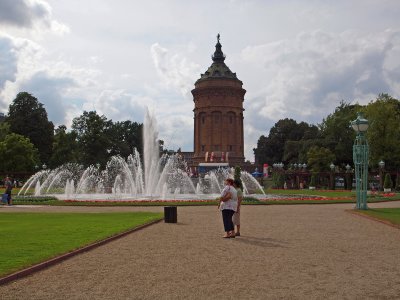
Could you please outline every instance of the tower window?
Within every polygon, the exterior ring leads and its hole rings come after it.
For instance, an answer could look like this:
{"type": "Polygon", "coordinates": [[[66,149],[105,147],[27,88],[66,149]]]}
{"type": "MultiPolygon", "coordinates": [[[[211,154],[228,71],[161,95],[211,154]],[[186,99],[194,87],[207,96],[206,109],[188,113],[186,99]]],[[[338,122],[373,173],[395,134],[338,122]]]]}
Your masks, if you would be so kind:
{"type": "Polygon", "coordinates": [[[233,151],[233,145],[229,145],[229,149],[228,147],[229,151],[233,151]]]}
{"type": "Polygon", "coordinates": [[[233,117],[231,116],[229,116],[230,124],[234,123],[233,122],[233,117]]]}
{"type": "Polygon", "coordinates": [[[205,122],[205,117],[203,117],[205,116],[201,117],[202,124],[206,123],[205,122]]]}
{"type": "Polygon", "coordinates": [[[201,151],[205,151],[205,145],[201,145],[201,151]]]}

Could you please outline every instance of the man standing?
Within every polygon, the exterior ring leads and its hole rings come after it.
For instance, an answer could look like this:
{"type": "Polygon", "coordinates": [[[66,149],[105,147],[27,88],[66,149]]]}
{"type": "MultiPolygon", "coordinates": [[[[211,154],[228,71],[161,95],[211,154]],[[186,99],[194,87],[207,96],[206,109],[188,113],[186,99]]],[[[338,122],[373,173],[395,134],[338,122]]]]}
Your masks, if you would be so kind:
{"type": "Polygon", "coordinates": [[[13,184],[10,178],[7,176],[5,179],[4,183],[5,189],[5,194],[7,194],[7,201],[8,205],[12,205],[11,190],[12,192],[13,184]]]}

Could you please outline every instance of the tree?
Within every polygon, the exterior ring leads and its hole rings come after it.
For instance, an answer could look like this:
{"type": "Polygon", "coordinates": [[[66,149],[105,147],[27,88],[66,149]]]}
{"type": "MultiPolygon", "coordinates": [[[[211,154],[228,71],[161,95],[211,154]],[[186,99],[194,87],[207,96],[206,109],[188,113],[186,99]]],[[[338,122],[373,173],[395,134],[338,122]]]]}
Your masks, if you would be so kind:
{"type": "Polygon", "coordinates": [[[20,92],[9,106],[9,112],[6,121],[10,126],[11,132],[22,135],[28,138],[34,146],[38,149],[41,162],[48,162],[51,156],[54,130],[54,126],[52,122],[48,121],[47,113],[42,103],[41,103],[32,95],[26,92],[20,92]]]}
{"type": "Polygon", "coordinates": [[[308,158],[308,165],[310,169],[314,172],[318,172],[327,171],[329,170],[329,166],[334,160],[335,162],[335,157],[331,150],[328,149],[323,147],[316,146],[312,146],[309,150],[307,154],[308,158]]]}
{"type": "Polygon", "coordinates": [[[272,175],[273,187],[276,188],[284,188],[285,181],[285,177],[283,173],[278,171],[277,172],[273,172],[272,175]]]}
{"type": "MultiPolygon", "coordinates": [[[[271,129],[267,138],[263,135],[258,139],[257,148],[253,149],[254,151],[257,165],[265,163],[272,164],[275,162],[279,162],[283,161],[286,163],[297,161],[300,155],[299,148],[287,142],[298,142],[303,140],[314,139],[318,134],[318,129],[315,125],[310,125],[304,122],[298,123],[295,120],[286,118],[287,119],[279,120],[271,129]]],[[[300,143],[295,144],[299,145],[300,143]]]]}
{"type": "Polygon", "coordinates": [[[391,189],[393,185],[392,178],[391,180],[391,175],[388,173],[386,173],[383,186],[384,186],[384,189],[391,189]]]}
{"type": "Polygon", "coordinates": [[[349,125],[356,117],[358,112],[361,108],[359,104],[352,105],[343,101],[341,101],[340,105],[336,108],[334,112],[326,117],[320,125],[321,135],[321,146],[330,149],[335,156],[338,164],[341,163],[343,166],[347,164],[352,164],[353,159],[352,156],[352,147],[354,142],[355,134],[353,129],[349,125]]]}
{"type": "Polygon", "coordinates": [[[253,150],[255,157],[255,163],[258,164],[262,164],[267,163],[271,164],[271,160],[273,162],[279,161],[278,160],[272,157],[272,159],[270,156],[271,154],[269,150],[268,151],[268,146],[269,142],[267,137],[263,135],[261,135],[257,142],[257,147],[253,149],[253,150]]]}
{"type": "Polygon", "coordinates": [[[122,122],[117,122],[112,124],[108,130],[107,134],[111,142],[111,155],[119,155],[125,158],[132,154],[135,147],[142,154],[142,124],[134,122],[128,121],[124,121],[122,122]]]}
{"type": "Polygon", "coordinates": [[[11,133],[5,137],[4,141],[0,142],[0,157],[2,158],[0,161],[0,171],[13,173],[14,172],[30,172],[34,170],[34,166],[39,163],[38,151],[30,141],[29,139],[23,136],[13,133],[11,133]]]}
{"type": "Polygon", "coordinates": [[[398,191],[400,190],[400,175],[398,172],[396,175],[395,189],[398,191]]]}
{"type": "Polygon", "coordinates": [[[242,191],[243,190],[243,186],[241,178],[241,170],[240,166],[236,166],[234,170],[234,180],[239,182],[239,187],[242,191]]]}
{"type": "Polygon", "coordinates": [[[370,125],[367,132],[367,136],[370,150],[370,159],[371,165],[377,166],[380,160],[384,160],[386,163],[386,168],[400,168],[400,148],[397,143],[400,139],[400,101],[386,94],[380,94],[376,100],[369,103],[365,109],[365,116],[368,120],[370,125]]]}
{"type": "Polygon", "coordinates": [[[75,132],[67,132],[66,129],[67,129],[65,125],[60,125],[55,131],[52,155],[50,161],[50,167],[54,168],[66,163],[71,162],[78,162],[78,156],[79,158],[78,150],[77,137],[75,132]]]}
{"type": "Polygon", "coordinates": [[[11,133],[10,130],[10,125],[6,122],[1,122],[0,125],[0,141],[4,141],[4,139],[5,139],[7,135],[11,133]]]}
{"type": "Polygon", "coordinates": [[[316,185],[316,174],[314,173],[312,173],[309,184],[309,187],[314,187],[315,189],[316,185]]]}
{"type": "Polygon", "coordinates": [[[76,136],[79,152],[79,162],[86,166],[100,164],[104,167],[110,156],[113,144],[108,135],[108,131],[112,125],[112,121],[109,121],[104,115],[100,116],[94,111],[89,111],[91,112],[84,111],[82,115],[73,119],[72,130],[76,136]]]}

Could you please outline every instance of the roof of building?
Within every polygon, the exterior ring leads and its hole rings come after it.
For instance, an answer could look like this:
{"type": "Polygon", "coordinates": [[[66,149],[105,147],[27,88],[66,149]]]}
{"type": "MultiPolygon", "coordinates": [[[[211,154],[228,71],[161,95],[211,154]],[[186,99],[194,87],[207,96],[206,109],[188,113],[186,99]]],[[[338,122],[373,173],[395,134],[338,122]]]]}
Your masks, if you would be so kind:
{"type": "Polygon", "coordinates": [[[226,57],[223,53],[222,50],[222,46],[220,42],[220,34],[218,34],[217,37],[217,43],[215,46],[216,50],[212,56],[213,63],[212,64],[204,74],[201,74],[201,78],[197,80],[200,81],[212,78],[223,78],[234,79],[238,80],[238,79],[235,72],[234,74],[229,68],[224,62],[224,61],[226,57]]]}

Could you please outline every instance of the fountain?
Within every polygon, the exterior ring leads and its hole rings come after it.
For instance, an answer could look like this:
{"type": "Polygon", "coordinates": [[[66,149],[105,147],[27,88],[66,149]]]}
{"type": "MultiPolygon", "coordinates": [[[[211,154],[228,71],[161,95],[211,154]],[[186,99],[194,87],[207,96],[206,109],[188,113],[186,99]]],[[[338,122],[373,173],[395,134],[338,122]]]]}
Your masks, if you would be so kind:
{"type": "MultiPolygon", "coordinates": [[[[31,194],[34,187],[34,196],[47,195],[54,196],[61,200],[116,200],[120,201],[133,200],[181,200],[214,199],[219,195],[223,187],[224,178],[233,177],[233,169],[219,169],[210,172],[203,177],[194,179],[189,176],[188,167],[179,154],[159,156],[158,134],[156,120],[147,110],[145,117],[143,134],[144,154],[142,165],[139,153],[135,148],[131,155],[126,159],[119,156],[112,156],[103,171],[97,166],[90,166],[85,169],[80,165],[72,163],[65,164],[53,170],[43,170],[31,176],[21,189],[18,195],[26,195],[31,194]]],[[[241,176],[245,195],[263,191],[256,179],[248,173],[242,171],[241,176]]]]}

